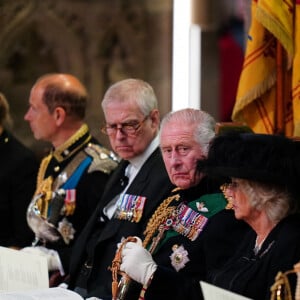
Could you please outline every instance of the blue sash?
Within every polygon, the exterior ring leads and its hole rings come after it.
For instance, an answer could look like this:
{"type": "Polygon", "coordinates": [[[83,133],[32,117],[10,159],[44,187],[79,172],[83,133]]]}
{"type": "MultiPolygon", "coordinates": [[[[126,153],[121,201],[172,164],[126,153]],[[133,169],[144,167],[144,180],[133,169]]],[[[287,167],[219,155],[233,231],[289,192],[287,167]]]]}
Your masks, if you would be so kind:
{"type": "Polygon", "coordinates": [[[80,163],[80,164],[70,177],[61,187],[62,188],[67,190],[68,189],[74,189],[77,185],[82,175],[85,170],[90,164],[92,161],[92,157],[88,156],[80,163]]]}

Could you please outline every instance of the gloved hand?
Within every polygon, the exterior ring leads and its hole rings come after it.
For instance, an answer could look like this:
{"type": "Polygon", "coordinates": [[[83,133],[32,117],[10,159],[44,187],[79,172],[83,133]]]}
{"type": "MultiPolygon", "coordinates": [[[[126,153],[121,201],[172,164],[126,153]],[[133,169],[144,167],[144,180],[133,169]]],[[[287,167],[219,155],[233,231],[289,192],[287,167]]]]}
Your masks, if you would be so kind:
{"type": "Polygon", "coordinates": [[[157,264],[153,260],[150,252],[143,248],[140,243],[128,242],[124,247],[121,254],[122,256],[122,262],[120,268],[120,270],[126,273],[134,280],[144,285],[146,285],[153,274],[157,268],[157,264]]]}
{"type": "MultiPolygon", "coordinates": [[[[119,249],[124,241],[125,241],[125,237],[122,237],[120,242],[118,243],[117,244],[117,250],[119,250],[119,249]]],[[[136,243],[142,246],[142,241],[139,237],[135,236],[133,237],[136,239],[136,243]]]]}
{"type": "Polygon", "coordinates": [[[48,271],[54,271],[59,270],[61,275],[64,276],[65,274],[62,264],[60,260],[58,252],[52,249],[48,249],[42,246],[37,246],[35,247],[26,247],[20,250],[20,251],[24,251],[23,252],[35,255],[39,255],[45,257],[46,257],[48,266],[48,271]]]}
{"type": "Polygon", "coordinates": [[[59,284],[58,287],[62,288],[63,289],[68,289],[68,284],[65,282],[63,282],[59,284]]]}

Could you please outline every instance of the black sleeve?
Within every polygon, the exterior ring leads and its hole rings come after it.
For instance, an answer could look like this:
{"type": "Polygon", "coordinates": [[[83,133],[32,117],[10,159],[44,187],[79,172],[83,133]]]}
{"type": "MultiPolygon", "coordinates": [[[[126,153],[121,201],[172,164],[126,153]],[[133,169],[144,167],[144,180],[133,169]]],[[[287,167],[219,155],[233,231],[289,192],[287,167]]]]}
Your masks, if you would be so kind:
{"type": "Polygon", "coordinates": [[[30,202],[33,196],[35,190],[38,167],[38,163],[33,156],[28,156],[19,161],[17,168],[14,173],[12,178],[11,195],[10,197],[11,201],[11,206],[10,210],[11,214],[11,227],[12,234],[7,242],[7,246],[14,246],[21,247],[29,246],[34,239],[34,235],[27,223],[26,216],[27,209],[30,202]]]}
{"type": "Polygon", "coordinates": [[[184,276],[176,271],[159,266],[154,275],[149,286],[146,291],[146,295],[145,299],[152,299],[161,300],[165,299],[180,300],[184,299],[195,300],[199,300],[203,299],[200,287],[199,279],[191,276],[184,276]]]}

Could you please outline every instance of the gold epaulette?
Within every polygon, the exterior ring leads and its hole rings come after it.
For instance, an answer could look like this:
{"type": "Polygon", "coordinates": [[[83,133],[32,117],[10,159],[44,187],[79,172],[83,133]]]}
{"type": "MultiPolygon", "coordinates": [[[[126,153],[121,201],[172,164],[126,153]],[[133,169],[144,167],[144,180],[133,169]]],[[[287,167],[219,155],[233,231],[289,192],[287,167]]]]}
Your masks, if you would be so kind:
{"type": "Polygon", "coordinates": [[[100,171],[109,174],[118,166],[119,162],[119,160],[115,154],[111,151],[102,146],[96,144],[90,143],[89,143],[85,150],[86,153],[94,159],[89,167],[88,172],[89,173],[96,171],[100,171]]]}
{"type": "Polygon", "coordinates": [[[183,189],[179,187],[174,187],[176,188],[172,189],[171,193],[174,194],[172,193],[177,193],[179,191],[183,189]]]}

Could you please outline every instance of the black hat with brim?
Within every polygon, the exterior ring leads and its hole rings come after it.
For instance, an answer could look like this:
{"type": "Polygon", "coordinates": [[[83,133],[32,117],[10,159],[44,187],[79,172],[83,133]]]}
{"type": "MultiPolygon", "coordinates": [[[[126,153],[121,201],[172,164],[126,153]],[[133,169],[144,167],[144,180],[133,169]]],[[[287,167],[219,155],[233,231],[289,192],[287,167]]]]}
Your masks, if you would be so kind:
{"type": "Polygon", "coordinates": [[[285,137],[277,135],[246,133],[238,133],[234,132],[218,136],[212,141],[207,159],[200,161],[198,165],[200,171],[214,177],[231,177],[251,180],[271,184],[280,185],[292,192],[298,191],[297,185],[299,181],[299,155],[299,142],[295,142],[285,137]]]}

